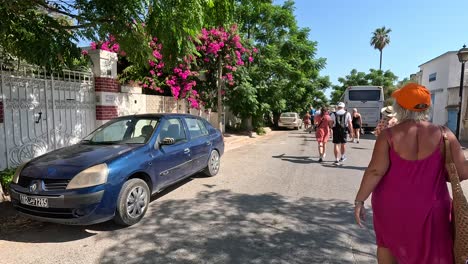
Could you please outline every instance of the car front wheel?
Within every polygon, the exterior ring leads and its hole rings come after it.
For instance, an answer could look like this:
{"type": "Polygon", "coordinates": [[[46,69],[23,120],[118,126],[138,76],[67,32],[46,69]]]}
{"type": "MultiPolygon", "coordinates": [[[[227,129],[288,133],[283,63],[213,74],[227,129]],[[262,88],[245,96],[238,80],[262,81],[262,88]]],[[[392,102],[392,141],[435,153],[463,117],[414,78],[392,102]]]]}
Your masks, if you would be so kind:
{"type": "Polygon", "coordinates": [[[205,168],[204,173],[208,176],[214,176],[219,172],[220,164],[220,156],[217,150],[212,150],[209,158],[207,167],[205,168]]]}
{"type": "Polygon", "coordinates": [[[135,178],[136,179],[131,179],[124,183],[120,192],[117,203],[117,207],[116,214],[114,220],[117,224],[128,226],[135,224],[141,220],[147,211],[150,199],[150,193],[149,188],[145,181],[135,178]]]}

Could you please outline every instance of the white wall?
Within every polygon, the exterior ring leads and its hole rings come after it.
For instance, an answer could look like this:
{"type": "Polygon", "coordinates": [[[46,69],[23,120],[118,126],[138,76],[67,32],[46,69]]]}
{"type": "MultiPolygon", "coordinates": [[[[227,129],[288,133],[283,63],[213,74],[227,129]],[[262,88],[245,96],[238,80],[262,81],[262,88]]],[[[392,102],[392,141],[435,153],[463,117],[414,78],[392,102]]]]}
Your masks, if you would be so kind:
{"type": "Polygon", "coordinates": [[[454,69],[457,63],[459,64],[456,52],[448,52],[420,66],[421,73],[421,84],[428,88],[435,97],[433,104],[433,123],[441,125],[445,125],[448,120],[446,106],[449,105],[449,97],[448,88],[457,86],[456,81],[460,81],[454,75],[454,69]],[[429,82],[429,76],[434,73],[436,73],[436,80],[429,82]]]}

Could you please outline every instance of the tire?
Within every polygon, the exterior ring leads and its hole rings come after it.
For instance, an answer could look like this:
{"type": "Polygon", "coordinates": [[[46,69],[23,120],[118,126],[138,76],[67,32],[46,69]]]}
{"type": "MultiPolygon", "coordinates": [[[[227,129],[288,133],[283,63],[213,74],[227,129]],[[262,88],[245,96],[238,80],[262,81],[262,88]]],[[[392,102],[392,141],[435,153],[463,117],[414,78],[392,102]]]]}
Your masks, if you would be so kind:
{"type": "Polygon", "coordinates": [[[212,150],[210,154],[210,155],[207,166],[204,170],[203,173],[208,176],[211,177],[217,175],[219,171],[220,165],[220,156],[218,151],[216,150],[212,150]]]}
{"type": "Polygon", "coordinates": [[[135,224],[139,222],[144,216],[148,208],[150,199],[150,191],[148,186],[145,181],[137,178],[129,180],[123,184],[117,201],[117,205],[116,214],[114,220],[117,224],[126,226],[130,226],[135,224]],[[133,196],[133,211],[131,208],[130,210],[131,202],[133,196]],[[135,196],[139,197],[137,202],[135,202],[135,196]]]}

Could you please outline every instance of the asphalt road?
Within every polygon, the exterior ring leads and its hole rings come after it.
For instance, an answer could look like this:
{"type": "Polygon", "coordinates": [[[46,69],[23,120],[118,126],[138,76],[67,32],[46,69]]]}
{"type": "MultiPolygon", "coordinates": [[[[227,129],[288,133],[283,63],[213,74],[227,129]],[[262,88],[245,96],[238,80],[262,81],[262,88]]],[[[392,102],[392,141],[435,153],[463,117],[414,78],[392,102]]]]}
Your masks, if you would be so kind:
{"type": "Polygon", "coordinates": [[[212,178],[194,177],[155,197],[145,218],[137,225],[127,228],[122,228],[110,222],[86,227],[67,226],[38,222],[17,218],[11,226],[3,225],[0,234],[0,263],[62,263],[233,263],[376,263],[374,240],[371,223],[364,229],[354,224],[352,203],[363,173],[370,158],[375,138],[371,134],[359,144],[348,143],[348,160],[340,167],[333,166],[332,143],[328,144],[326,163],[318,163],[316,142],[312,135],[301,131],[274,131],[271,135],[239,148],[229,151],[223,155],[220,174],[212,178]]]}

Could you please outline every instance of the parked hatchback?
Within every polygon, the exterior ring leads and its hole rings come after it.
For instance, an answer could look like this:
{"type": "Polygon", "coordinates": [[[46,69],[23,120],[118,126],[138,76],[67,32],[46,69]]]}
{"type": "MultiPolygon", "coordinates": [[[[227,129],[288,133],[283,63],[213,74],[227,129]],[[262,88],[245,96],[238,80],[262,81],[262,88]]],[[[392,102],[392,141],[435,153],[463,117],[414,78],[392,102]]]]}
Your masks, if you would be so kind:
{"type": "Polygon", "coordinates": [[[302,128],[302,124],[303,122],[298,113],[292,112],[281,113],[278,123],[278,127],[291,128],[298,129],[302,128]]]}
{"type": "Polygon", "coordinates": [[[210,176],[217,175],[220,165],[220,158],[224,151],[223,135],[205,120],[196,116],[180,114],[148,114],[120,117],[108,122],[96,130],[78,144],[51,152],[30,161],[18,168],[11,185],[11,198],[16,209],[27,216],[44,221],[66,224],[86,225],[114,219],[118,224],[129,225],[137,223],[144,215],[148,208],[151,194],[156,193],[173,184],[201,171],[210,176]]]}

